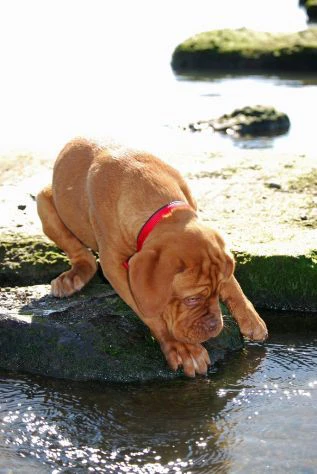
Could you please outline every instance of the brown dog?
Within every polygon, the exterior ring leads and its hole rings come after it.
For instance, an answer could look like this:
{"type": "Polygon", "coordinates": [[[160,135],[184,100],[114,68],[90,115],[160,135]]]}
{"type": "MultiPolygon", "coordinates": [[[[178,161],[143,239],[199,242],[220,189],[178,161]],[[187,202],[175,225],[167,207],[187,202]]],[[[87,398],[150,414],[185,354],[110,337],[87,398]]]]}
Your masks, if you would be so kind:
{"type": "Polygon", "coordinates": [[[243,293],[233,274],[234,266],[233,258],[225,249],[224,241],[217,232],[200,224],[196,214],[196,204],[185,181],[177,171],[157,158],[147,153],[111,145],[105,148],[86,140],[78,139],[67,144],[58,157],[54,169],[53,184],[42,191],[37,198],[38,210],[46,235],[65,251],[72,265],[71,269],[52,281],[52,294],[58,297],[69,296],[83,287],[95,274],[97,267],[95,258],[89,249],[99,253],[101,267],[106,277],[120,296],[139,316],[149,328],[158,341],[171,368],[175,370],[182,364],[186,375],[205,374],[210,363],[208,354],[201,343],[219,334],[223,326],[218,297],[226,304],[239,324],[242,334],[254,340],[263,340],[268,336],[265,324],[243,293]]]}

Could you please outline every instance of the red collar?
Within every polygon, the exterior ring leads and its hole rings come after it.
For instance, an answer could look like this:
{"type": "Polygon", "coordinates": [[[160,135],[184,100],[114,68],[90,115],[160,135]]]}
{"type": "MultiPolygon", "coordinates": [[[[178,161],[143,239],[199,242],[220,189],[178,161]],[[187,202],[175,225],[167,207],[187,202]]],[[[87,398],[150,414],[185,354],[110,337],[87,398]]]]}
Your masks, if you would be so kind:
{"type": "MultiPolygon", "coordinates": [[[[159,209],[148,219],[142,227],[138,235],[137,240],[137,253],[142,249],[144,242],[148,236],[157,224],[161,221],[163,217],[170,213],[174,208],[181,207],[190,208],[189,204],[183,201],[174,201],[159,209]]],[[[129,261],[130,257],[124,263],[123,261],[123,265],[127,270],[129,266],[129,261]]]]}

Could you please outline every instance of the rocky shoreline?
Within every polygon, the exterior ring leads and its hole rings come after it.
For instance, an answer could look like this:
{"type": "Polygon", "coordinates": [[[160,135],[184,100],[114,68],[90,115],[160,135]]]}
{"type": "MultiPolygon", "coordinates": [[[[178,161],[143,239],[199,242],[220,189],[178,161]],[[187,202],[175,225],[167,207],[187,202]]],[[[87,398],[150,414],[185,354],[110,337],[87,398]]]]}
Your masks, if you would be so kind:
{"type": "MultiPolygon", "coordinates": [[[[68,266],[65,256],[42,236],[35,208],[36,181],[39,187],[46,183],[43,171],[49,176],[53,161],[41,161],[34,157],[16,157],[11,163],[0,161],[0,236],[0,364],[2,368],[78,380],[96,379],[116,382],[167,379],[183,376],[181,370],[175,374],[168,369],[158,346],[146,328],[99,275],[84,291],[70,298],[59,300],[49,295],[48,282],[68,266]]],[[[246,150],[242,152],[193,154],[189,158],[187,151],[162,157],[183,172],[198,200],[200,217],[208,224],[226,233],[237,262],[236,275],[244,291],[259,310],[296,311],[296,324],[310,328],[317,326],[317,269],[316,160],[311,156],[246,150]],[[312,315],[307,326],[307,312],[312,315]]],[[[207,344],[211,359],[215,362],[234,350],[240,350],[244,343],[237,327],[228,314],[226,318],[226,330],[217,338],[207,344]]],[[[269,312],[273,327],[291,327],[291,321],[269,312]]]]}

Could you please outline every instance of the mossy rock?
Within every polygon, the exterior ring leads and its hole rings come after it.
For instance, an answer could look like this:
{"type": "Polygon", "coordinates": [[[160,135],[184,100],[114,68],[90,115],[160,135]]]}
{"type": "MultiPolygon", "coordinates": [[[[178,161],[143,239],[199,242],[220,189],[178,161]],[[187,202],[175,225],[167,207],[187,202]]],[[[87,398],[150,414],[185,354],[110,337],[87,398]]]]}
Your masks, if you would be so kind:
{"type": "MultiPolygon", "coordinates": [[[[317,312],[317,255],[315,250],[310,250],[305,255],[299,254],[269,254],[263,255],[256,252],[235,252],[237,262],[236,275],[243,289],[249,298],[260,308],[275,309],[281,310],[286,309],[295,311],[299,310],[317,312]]],[[[69,268],[69,261],[62,252],[42,237],[10,234],[1,235],[0,244],[0,287],[20,285],[22,286],[48,283],[63,271],[69,268]]],[[[100,282],[100,276],[96,275],[94,282],[100,282]]],[[[312,181],[315,182],[315,176],[312,175],[312,181]]],[[[293,186],[299,185],[294,182],[293,186]]]]}
{"type": "Polygon", "coordinates": [[[1,234],[0,241],[0,286],[23,285],[30,285],[50,282],[51,280],[69,267],[68,260],[66,256],[52,243],[39,236],[29,236],[21,234],[11,234],[1,234]]]}
{"type": "Polygon", "coordinates": [[[236,275],[245,293],[255,305],[259,308],[308,312],[312,313],[317,312],[317,251],[312,251],[306,255],[252,255],[246,252],[235,252],[235,258],[237,263],[236,268],[236,275]]]}
{"type": "Polygon", "coordinates": [[[172,57],[171,65],[175,72],[225,70],[235,71],[240,70],[269,71],[317,71],[317,29],[312,28],[296,33],[278,33],[258,32],[244,28],[235,30],[227,29],[210,31],[198,34],[186,40],[175,48],[172,57]]]}
{"type": "MultiPolygon", "coordinates": [[[[0,293],[0,368],[8,370],[24,371],[30,373],[75,380],[95,380],[113,382],[136,382],[152,380],[164,380],[184,377],[181,369],[175,373],[169,369],[158,344],[152,337],[148,329],[124,302],[116,294],[108,284],[89,284],[85,290],[68,299],[58,299],[49,295],[49,287],[44,285],[2,289],[0,293]]],[[[218,337],[209,341],[205,345],[213,362],[223,358],[228,351],[240,350],[243,346],[243,340],[237,325],[230,317],[226,316],[224,329],[218,337]]]]}
{"type": "Polygon", "coordinates": [[[278,135],[287,132],[290,126],[290,121],[288,117],[285,113],[277,111],[276,108],[259,105],[251,107],[251,106],[235,109],[231,114],[225,114],[218,118],[207,121],[200,121],[189,125],[190,130],[195,131],[200,131],[210,127],[215,131],[223,132],[241,136],[259,136],[278,135]]]}

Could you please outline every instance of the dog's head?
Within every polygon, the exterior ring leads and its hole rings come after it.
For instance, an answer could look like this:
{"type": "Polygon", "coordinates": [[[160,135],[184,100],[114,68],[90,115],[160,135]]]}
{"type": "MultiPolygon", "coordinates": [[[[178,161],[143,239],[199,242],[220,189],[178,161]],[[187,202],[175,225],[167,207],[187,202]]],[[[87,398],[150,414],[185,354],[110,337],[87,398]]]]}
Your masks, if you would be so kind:
{"type": "Polygon", "coordinates": [[[218,298],[220,285],[232,276],[234,268],[234,262],[232,257],[225,249],[223,239],[213,230],[200,226],[194,226],[174,238],[158,242],[151,243],[133,256],[129,262],[129,279],[131,290],[138,307],[146,320],[161,316],[165,321],[168,329],[172,336],[179,341],[194,344],[203,342],[218,335],[224,326],[218,298]]]}

